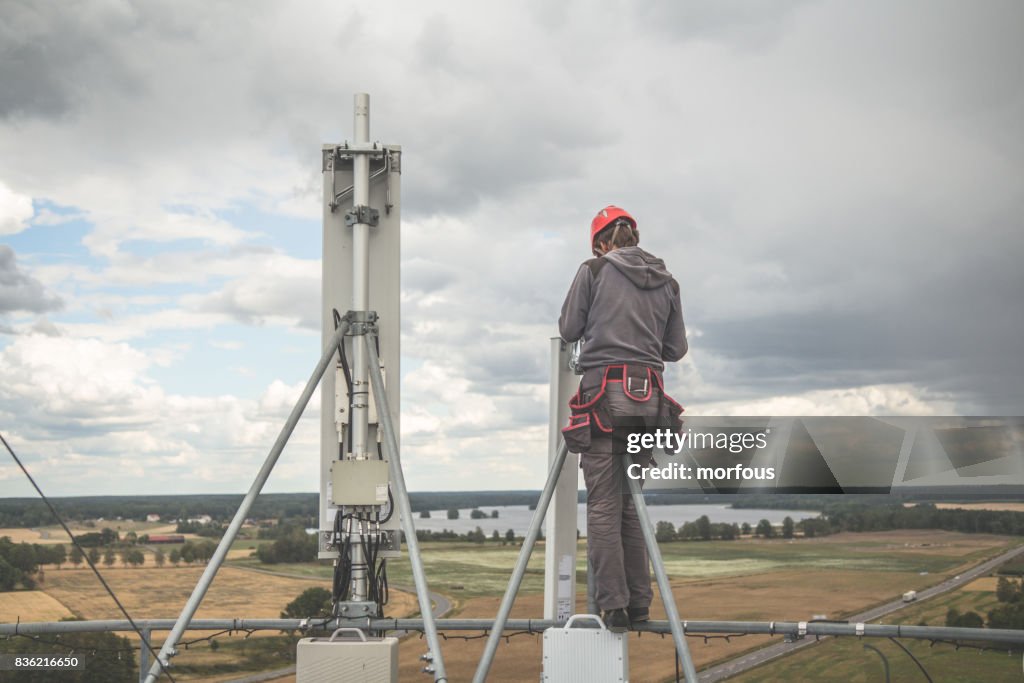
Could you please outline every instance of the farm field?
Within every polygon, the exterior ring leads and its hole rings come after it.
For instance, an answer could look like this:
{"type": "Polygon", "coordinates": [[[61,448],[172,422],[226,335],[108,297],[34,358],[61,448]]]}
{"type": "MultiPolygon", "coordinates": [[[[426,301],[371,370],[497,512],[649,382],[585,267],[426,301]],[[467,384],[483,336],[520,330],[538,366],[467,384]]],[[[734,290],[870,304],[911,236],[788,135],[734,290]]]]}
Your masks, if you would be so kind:
{"type": "Polygon", "coordinates": [[[0,592],[0,622],[7,623],[17,622],[19,618],[23,621],[56,621],[73,616],[70,610],[59,601],[41,590],[30,591],[0,592]],[[25,617],[30,614],[30,618],[25,617]]]}
{"type": "MultiPolygon", "coordinates": [[[[804,620],[818,613],[839,619],[894,598],[906,590],[920,590],[1000,552],[1018,542],[1014,538],[935,531],[851,534],[812,539],[691,543],[674,542],[661,545],[681,614],[685,619],[748,620],[804,620]]],[[[471,618],[493,618],[519,547],[446,543],[422,543],[431,589],[452,597],[456,615],[471,618]]],[[[496,681],[537,681],[541,671],[541,635],[519,635],[500,645],[491,674],[496,681]]],[[[651,635],[630,634],[631,679],[639,681],[670,681],[674,673],[672,639],[651,635]]],[[[741,636],[726,640],[690,638],[690,647],[699,668],[774,641],[769,636],[741,636]]],[[[543,546],[537,546],[512,617],[533,617],[542,615],[543,546]]],[[[482,640],[447,640],[444,644],[445,660],[452,680],[470,679],[484,645],[482,640]]],[[[418,658],[426,649],[422,641],[406,640],[399,649],[403,680],[417,680],[420,665],[418,658]]],[[[411,586],[407,559],[388,567],[392,582],[411,586]]],[[[279,565],[277,570],[304,575],[329,574],[329,568],[310,565],[279,565]]],[[[585,567],[581,542],[577,578],[578,611],[584,611],[585,567]]],[[[665,618],[657,596],[652,611],[653,618],[665,618]]],[[[784,680],[836,680],[793,676],[784,680]]],[[[294,681],[294,676],[284,676],[275,683],[294,681]]]]}
{"type": "Polygon", "coordinates": [[[941,509],[989,510],[996,511],[1024,511],[1024,503],[1016,502],[976,502],[974,503],[936,503],[936,508],[941,509]]]}
{"type": "MultiPolygon", "coordinates": [[[[43,591],[0,593],[0,611],[4,622],[57,620],[71,616],[87,619],[124,619],[89,569],[61,569],[47,572],[43,591]]],[[[285,577],[224,566],[219,572],[196,616],[200,618],[278,618],[285,606],[307,588],[315,586],[330,588],[324,580],[285,577]]],[[[259,632],[246,639],[245,633],[219,637],[215,647],[204,641],[195,644],[175,657],[175,679],[180,680],[221,680],[237,677],[239,671],[287,666],[294,646],[292,638],[284,638],[276,632],[259,632]]],[[[203,566],[175,567],[147,569],[101,568],[104,577],[134,619],[175,618],[201,575],[203,566]]],[[[400,591],[392,591],[389,611],[396,616],[408,616],[416,611],[415,597],[400,591]]],[[[207,633],[187,633],[187,639],[201,640],[207,633]]],[[[126,632],[122,634],[137,642],[137,635],[126,632]]]]}
{"type": "MultiPolygon", "coordinates": [[[[99,531],[103,528],[113,529],[123,536],[131,530],[139,535],[144,534],[168,534],[175,533],[176,525],[157,522],[141,522],[130,520],[108,520],[90,527],[79,524],[69,524],[70,529],[75,535],[99,531]]],[[[45,544],[54,543],[61,543],[70,544],[67,535],[59,525],[54,525],[38,528],[0,528],[0,537],[9,536],[15,542],[24,542],[45,544]]]]}
{"type": "MultiPolygon", "coordinates": [[[[819,613],[836,620],[890,600],[905,591],[926,588],[1019,542],[1009,537],[936,531],[918,532],[894,531],[873,533],[845,533],[821,538],[662,543],[661,547],[682,617],[695,620],[806,620],[819,613]]],[[[199,612],[198,617],[278,617],[285,605],[310,586],[330,587],[331,563],[262,564],[250,556],[259,541],[241,540],[235,544],[199,612]]],[[[449,597],[453,616],[493,618],[520,548],[514,544],[451,542],[422,543],[430,588],[449,597]]],[[[6,622],[52,620],[72,615],[88,619],[117,619],[122,617],[88,569],[47,567],[39,590],[0,594],[0,614],[6,622]]],[[[286,636],[265,632],[249,638],[219,636],[216,646],[201,640],[205,634],[188,634],[197,641],[175,659],[178,680],[229,680],[246,671],[275,670],[289,665],[294,641],[286,636]]],[[[135,618],[175,618],[202,572],[202,565],[157,568],[149,551],[142,568],[100,567],[105,577],[135,618]]],[[[536,681],[541,673],[541,636],[517,635],[499,647],[493,670],[495,681],[536,681]]],[[[631,634],[630,655],[633,681],[671,680],[674,671],[671,638],[631,634]]],[[[980,578],[947,600],[912,605],[900,617],[941,623],[950,604],[984,613],[994,601],[994,580],[980,578]]],[[[818,652],[850,660],[851,680],[866,667],[859,644],[828,640],[806,652],[775,662],[772,667],[808,667],[806,675],[821,675],[818,652]]],[[[689,640],[698,668],[728,659],[772,641],[768,636],[742,636],[729,639],[689,640]]],[[[525,618],[542,616],[543,544],[537,545],[512,615],[525,618]]],[[[443,648],[452,680],[470,679],[483,647],[483,640],[462,641],[450,635],[443,648]]],[[[425,643],[412,635],[399,649],[403,679],[417,680],[425,643]]],[[[385,609],[387,616],[408,616],[418,611],[413,595],[392,589],[392,603],[385,609]]],[[[412,587],[407,551],[387,567],[391,586],[412,587]]],[[[578,610],[585,610],[585,540],[578,546],[577,579],[578,610]]],[[[800,671],[780,668],[778,680],[801,680],[800,671]]],[[[665,618],[657,597],[652,610],[653,618],[665,618]]],[[[950,657],[936,648],[929,656],[950,657]]],[[[945,671],[955,671],[955,666],[937,663],[945,671]]],[[[1003,666],[992,659],[997,675],[1003,666]]],[[[166,554],[174,546],[160,546],[166,554]]]]}
{"type": "MultiPolygon", "coordinates": [[[[819,644],[729,679],[731,683],[787,682],[796,680],[849,681],[855,683],[868,683],[885,679],[882,660],[878,654],[865,649],[865,644],[870,644],[882,652],[889,662],[891,680],[924,680],[924,676],[910,658],[896,644],[884,639],[857,640],[853,638],[825,639],[819,644]]],[[[956,651],[952,645],[905,640],[900,641],[922,664],[936,683],[974,683],[982,679],[988,683],[1017,682],[1021,680],[1020,654],[1008,655],[1006,651],[963,649],[956,651]]],[[[995,595],[996,578],[986,577],[974,581],[951,593],[931,600],[911,605],[887,618],[884,623],[944,625],[946,612],[952,607],[963,613],[973,611],[983,616],[998,604],[995,595]]]]}

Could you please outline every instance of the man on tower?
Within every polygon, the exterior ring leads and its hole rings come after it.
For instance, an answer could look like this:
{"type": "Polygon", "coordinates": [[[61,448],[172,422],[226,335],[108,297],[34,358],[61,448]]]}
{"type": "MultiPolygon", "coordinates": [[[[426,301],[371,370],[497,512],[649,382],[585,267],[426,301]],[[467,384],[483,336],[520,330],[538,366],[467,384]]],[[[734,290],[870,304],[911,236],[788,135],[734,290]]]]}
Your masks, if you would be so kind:
{"type": "Polygon", "coordinates": [[[647,620],[652,596],[648,559],[640,523],[625,480],[625,457],[645,465],[650,463],[650,453],[627,456],[621,430],[613,430],[613,425],[659,423],[678,427],[681,407],[664,393],[662,374],[665,362],[677,362],[687,351],[679,287],[662,260],[638,247],[639,235],[636,220],[622,208],[609,206],[599,212],[591,223],[590,242],[594,258],[581,264],[562,307],[559,325],[561,337],[568,342],[585,341],[578,361],[584,373],[577,393],[570,402],[572,417],[563,432],[570,451],[580,453],[587,493],[588,560],[596,578],[595,598],[609,629],[622,632],[633,623],[647,620]]]}

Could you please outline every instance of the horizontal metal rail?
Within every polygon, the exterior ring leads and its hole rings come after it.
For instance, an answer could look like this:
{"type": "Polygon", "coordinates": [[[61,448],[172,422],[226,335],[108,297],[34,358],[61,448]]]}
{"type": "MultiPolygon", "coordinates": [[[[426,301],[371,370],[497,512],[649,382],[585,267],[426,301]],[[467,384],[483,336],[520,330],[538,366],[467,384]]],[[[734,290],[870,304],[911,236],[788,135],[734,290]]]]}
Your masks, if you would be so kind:
{"type": "MultiPolygon", "coordinates": [[[[1024,630],[947,627],[836,622],[797,622],[701,621],[683,621],[684,632],[690,635],[719,634],[753,634],[797,637],[810,636],[844,636],[922,639],[936,641],[963,641],[997,643],[1004,645],[1024,645],[1024,630]]],[[[354,627],[378,631],[404,630],[421,632],[425,628],[423,619],[360,618],[353,619],[196,619],[188,624],[187,631],[238,631],[243,632],[263,630],[330,631],[340,627],[354,627]]],[[[0,637],[18,635],[30,636],[48,634],[111,631],[134,631],[128,620],[96,620],[92,621],[31,622],[0,624],[0,637]]],[[[435,619],[438,631],[492,631],[494,624],[493,619],[435,619]]],[[[539,633],[546,629],[565,625],[562,621],[539,619],[510,619],[505,622],[504,631],[539,633]]],[[[175,619],[135,620],[141,630],[171,630],[175,624],[175,619]]],[[[636,631],[669,634],[672,629],[666,620],[636,624],[636,631]]]]}

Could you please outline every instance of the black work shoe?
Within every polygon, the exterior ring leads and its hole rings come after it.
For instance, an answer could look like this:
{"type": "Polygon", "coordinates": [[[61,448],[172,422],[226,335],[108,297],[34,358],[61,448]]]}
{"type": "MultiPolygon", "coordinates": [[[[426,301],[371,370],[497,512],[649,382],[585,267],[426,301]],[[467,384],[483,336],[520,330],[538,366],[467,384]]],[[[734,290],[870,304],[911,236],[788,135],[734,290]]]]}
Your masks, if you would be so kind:
{"type": "Polygon", "coordinates": [[[622,633],[628,630],[630,623],[629,618],[625,609],[620,608],[606,611],[604,611],[603,620],[608,630],[615,633],[622,633]]]}
{"type": "Polygon", "coordinates": [[[649,608],[641,607],[629,607],[627,611],[629,620],[632,624],[649,621],[649,608]]]}

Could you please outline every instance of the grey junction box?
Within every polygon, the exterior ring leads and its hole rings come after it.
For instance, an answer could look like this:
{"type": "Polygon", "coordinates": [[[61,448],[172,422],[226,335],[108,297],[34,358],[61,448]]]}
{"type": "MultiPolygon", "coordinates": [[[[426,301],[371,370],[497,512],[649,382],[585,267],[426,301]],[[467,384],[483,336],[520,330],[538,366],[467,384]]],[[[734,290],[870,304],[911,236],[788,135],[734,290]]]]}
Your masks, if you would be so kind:
{"type": "Polygon", "coordinates": [[[598,615],[578,614],[570,617],[563,628],[549,628],[543,632],[543,667],[542,682],[547,683],[629,683],[628,634],[610,632],[598,615]],[[596,621],[600,628],[572,628],[577,619],[586,619],[596,621]]]}
{"type": "Polygon", "coordinates": [[[328,638],[305,638],[298,641],[296,657],[296,683],[398,683],[398,639],[393,637],[368,638],[362,630],[355,628],[339,628],[328,638]],[[338,638],[339,633],[355,633],[357,638],[338,638]]]}
{"type": "Polygon", "coordinates": [[[389,471],[388,460],[365,459],[363,460],[337,460],[331,463],[331,490],[330,495],[331,503],[335,505],[362,506],[374,506],[388,503],[389,471]]]}

